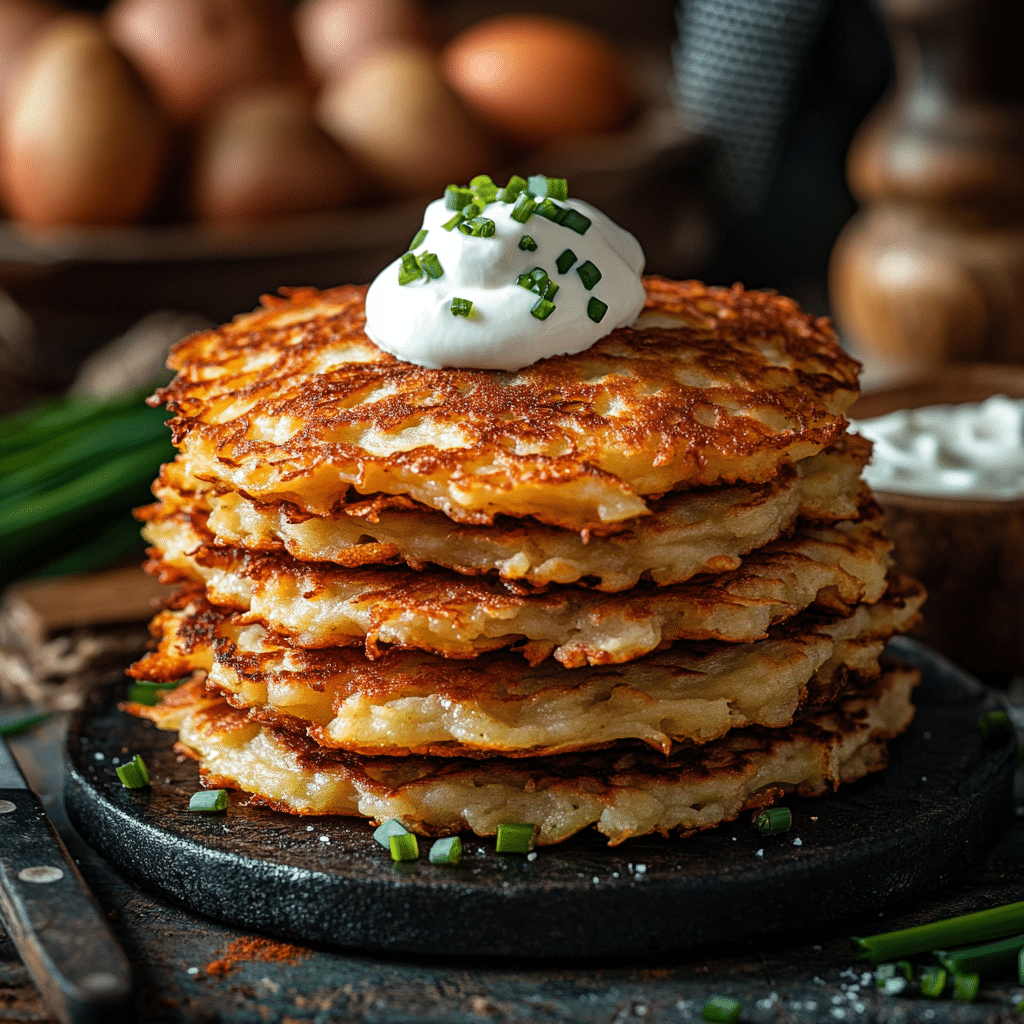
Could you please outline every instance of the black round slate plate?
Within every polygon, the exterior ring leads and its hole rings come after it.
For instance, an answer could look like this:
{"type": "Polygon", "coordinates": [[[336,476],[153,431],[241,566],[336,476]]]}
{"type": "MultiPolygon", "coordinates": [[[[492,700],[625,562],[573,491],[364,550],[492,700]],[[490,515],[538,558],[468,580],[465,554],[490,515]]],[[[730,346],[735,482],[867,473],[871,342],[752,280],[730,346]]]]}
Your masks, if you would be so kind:
{"type": "Polygon", "coordinates": [[[444,869],[422,860],[394,865],[363,821],[341,818],[301,818],[246,805],[244,794],[233,794],[228,815],[189,815],[188,796],[199,788],[196,764],[176,759],[173,737],[116,710],[123,691],[99,693],[73,723],[68,738],[67,809],[83,837],[132,879],[198,913],[280,936],[368,950],[475,956],[601,956],[663,952],[790,931],[833,920],[934,888],[978,858],[992,839],[1009,805],[1016,741],[985,742],[977,727],[978,714],[998,706],[993,696],[949,661],[905,637],[890,644],[890,653],[923,668],[917,715],[909,732],[892,745],[890,769],[824,798],[791,801],[794,828],[784,836],[764,838],[751,827],[749,816],[688,839],[646,837],[610,849],[595,832],[537,852],[536,858],[495,854],[493,841],[468,840],[461,866],[444,869]],[[114,763],[140,752],[154,778],[151,790],[125,790],[116,778],[114,763]]]}

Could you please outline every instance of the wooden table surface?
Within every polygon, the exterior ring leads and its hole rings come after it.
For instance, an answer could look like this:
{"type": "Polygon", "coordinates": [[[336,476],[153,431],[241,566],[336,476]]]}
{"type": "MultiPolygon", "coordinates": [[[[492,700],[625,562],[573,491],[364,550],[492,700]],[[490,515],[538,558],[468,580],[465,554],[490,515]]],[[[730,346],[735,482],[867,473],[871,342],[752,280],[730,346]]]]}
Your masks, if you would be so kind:
{"type": "MultiPolygon", "coordinates": [[[[906,926],[1024,898],[1024,807],[1007,808],[1007,828],[985,861],[963,878],[921,901],[763,948],[718,948],[701,954],[630,961],[519,963],[420,958],[381,958],[270,941],[190,914],[141,892],[113,871],[69,828],[60,797],[62,762],[59,753],[67,716],[57,716],[35,731],[12,740],[12,747],[110,919],[135,971],[141,1021],[270,1024],[346,1022],[460,1024],[535,1022],[641,1022],[649,1024],[698,1020],[708,994],[730,995],[744,1002],[743,1022],[980,1021],[1019,1020],[1013,1008],[1024,993],[1013,980],[985,982],[979,1002],[970,1005],[881,994],[850,950],[847,936],[906,926]]],[[[11,944],[0,939],[0,1021],[51,1022],[11,944]]]]}

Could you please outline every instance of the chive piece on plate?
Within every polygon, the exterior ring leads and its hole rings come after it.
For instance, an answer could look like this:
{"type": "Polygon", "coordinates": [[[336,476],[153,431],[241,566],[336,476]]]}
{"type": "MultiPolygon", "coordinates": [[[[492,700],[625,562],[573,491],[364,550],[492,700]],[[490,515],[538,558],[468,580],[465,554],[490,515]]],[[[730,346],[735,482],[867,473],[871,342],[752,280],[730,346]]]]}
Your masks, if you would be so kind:
{"type": "Polygon", "coordinates": [[[376,828],[373,833],[373,837],[377,843],[386,849],[390,849],[389,839],[395,835],[399,835],[408,834],[408,831],[402,823],[397,819],[389,819],[376,828]]]}
{"type": "Polygon", "coordinates": [[[910,956],[949,946],[958,946],[1006,937],[1024,929],[1024,902],[1017,902],[912,928],[865,937],[855,937],[851,939],[860,957],[876,964],[883,960],[910,956]]]}
{"type": "Polygon", "coordinates": [[[536,318],[540,320],[544,320],[556,309],[555,304],[549,300],[542,297],[538,301],[531,309],[531,314],[536,318]]]}
{"type": "Polygon", "coordinates": [[[593,322],[598,323],[602,320],[607,310],[607,304],[595,297],[591,297],[588,302],[587,309],[587,315],[593,322]]]}
{"type": "Polygon", "coordinates": [[[536,210],[537,204],[535,199],[527,192],[523,192],[518,197],[510,213],[511,218],[520,223],[526,223],[536,210]]]}
{"type": "Polygon", "coordinates": [[[468,318],[471,314],[473,309],[473,301],[453,296],[450,307],[451,312],[455,316],[460,316],[468,318]]]}
{"type": "Polygon", "coordinates": [[[425,252],[419,256],[418,261],[420,266],[430,278],[435,279],[440,278],[444,273],[443,267],[435,253],[425,252]]]}
{"type": "Polygon", "coordinates": [[[573,209],[566,209],[563,217],[560,222],[564,227],[569,228],[579,234],[584,235],[591,225],[591,220],[581,213],[573,209]]]}
{"type": "Polygon", "coordinates": [[[514,203],[522,192],[526,190],[528,186],[526,179],[513,174],[505,187],[497,197],[502,201],[508,203],[514,203]]]}
{"type": "Polygon", "coordinates": [[[1024,935],[1017,935],[990,943],[948,951],[940,950],[934,951],[935,958],[953,974],[966,974],[977,973],[982,976],[986,976],[1002,969],[1019,964],[1019,957],[1024,947],[1024,935]]]}
{"type": "Polygon", "coordinates": [[[976,999],[980,986],[980,977],[977,973],[961,974],[954,973],[953,977],[954,989],[954,998],[961,1002],[971,1002],[976,999]]]}
{"type": "Polygon", "coordinates": [[[52,712],[39,712],[13,717],[3,721],[0,725],[0,736],[7,737],[12,737],[31,730],[51,718],[52,712]]]}
{"type": "Polygon", "coordinates": [[[415,255],[408,251],[402,258],[398,276],[399,285],[406,285],[422,277],[423,272],[415,255]]]}
{"type": "Polygon", "coordinates": [[[408,248],[409,253],[423,244],[428,234],[428,229],[420,229],[413,238],[408,248]]]}
{"type": "Polygon", "coordinates": [[[523,235],[519,242],[519,249],[523,251],[536,251],[537,247],[536,241],[529,235],[523,235]]]}
{"type": "Polygon", "coordinates": [[[497,829],[496,852],[501,853],[529,853],[533,845],[535,830],[535,825],[531,823],[516,823],[512,824],[500,824],[497,829]]]}
{"type": "Polygon", "coordinates": [[[216,790],[204,790],[194,793],[190,799],[188,809],[191,812],[211,813],[225,811],[228,807],[229,803],[227,791],[223,789],[216,790]]]}
{"type": "Polygon", "coordinates": [[[124,787],[129,789],[146,788],[152,783],[146,766],[140,755],[136,754],[129,762],[116,768],[116,772],[124,787]]]}
{"type": "Polygon", "coordinates": [[[432,844],[429,854],[429,860],[431,864],[450,865],[457,865],[462,857],[462,848],[461,839],[457,836],[440,839],[432,844]]]}
{"type": "Polygon", "coordinates": [[[705,1002],[701,1015],[704,1020],[710,1022],[732,1022],[738,1020],[742,1011],[742,1002],[726,996],[712,995],[705,1002]]]}
{"type": "Polygon", "coordinates": [[[565,249],[556,259],[556,266],[560,274],[564,274],[577,262],[577,255],[570,249],[565,249]]]}
{"type": "Polygon", "coordinates": [[[1006,711],[999,710],[987,712],[978,718],[978,726],[984,738],[993,738],[1005,736],[1012,732],[1012,723],[1006,711]]]}
{"type": "Polygon", "coordinates": [[[389,840],[389,848],[393,861],[409,861],[418,859],[419,855],[417,836],[409,832],[399,835],[392,835],[389,840]]]}
{"type": "Polygon", "coordinates": [[[132,702],[149,706],[156,706],[165,694],[174,691],[185,679],[167,684],[157,683],[150,681],[143,681],[132,684],[128,690],[128,699],[132,702]]]}
{"type": "Polygon", "coordinates": [[[792,814],[788,807],[772,807],[763,811],[756,816],[754,823],[759,832],[766,835],[774,835],[787,832],[792,826],[792,814]]]}
{"type": "Polygon", "coordinates": [[[884,987],[885,983],[896,976],[897,966],[895,963],[888,962],[877,965],[874,974],[876,986],[880,988],[884,987]]]}
{"type": "Polygon", "coordinates": [[[586,289],[590,290],[602,279],[602,273],[592,261],[588,260],[576,268],[579,276],[586,289]]]}
{"type": "Polygon", "coordinates": [[[907,960],[901,960],[896,963],[897,969],[909,983],[914,980],[914,974],[913,965],[907,960]]]}
{"type": "Polygon", "coordinates": [[[920,981],[920,991],[922,996],[931,999],[936,999],[941,996],[945,988],[948,976],[946,970],[940,967],[930,966],[924,972],[920,981]]]}

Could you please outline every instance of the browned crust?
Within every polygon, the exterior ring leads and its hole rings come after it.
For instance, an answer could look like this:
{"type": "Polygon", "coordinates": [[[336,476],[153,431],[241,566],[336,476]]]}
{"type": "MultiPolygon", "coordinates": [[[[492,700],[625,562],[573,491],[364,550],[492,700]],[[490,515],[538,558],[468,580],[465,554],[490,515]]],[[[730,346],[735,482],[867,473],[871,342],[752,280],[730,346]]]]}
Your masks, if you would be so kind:
{"type": "MultiPolygon", "coordinates": [[[[263,296],[263,307],[223,327],[191,336],[175,346],[169,364],[179,375],[152,400],[167,405],[175,444],[197,441],[225,465],[272,464],[279,481],[295,481],[327,465],[343,465],[359,479],[370,465],[421,477],[444,472],[454,482],[483,474],[494,493],[527,485],[560,485],[592,476],[628,492],[633,489],[610,469],[627,452],[672,469],[667,486],[640,488],[640,493],[722,482],[768,480],[798,447],[802,456],[834,442],[847,426],[842,413],[856,397],[858,364],[841,350],[827,321],[802,312],[794,301],[772,293],[720,288],[648,277],[647,309],[681,314],[687,323],[679,328],[617,329],[584,352],[542,360],[514,374],[477,370],[431,370],[403,362],[378,350],[363,334],[365,287],[284,289],[281,297],[263,296]],[[456,422],[469,439],[467,447],[441,448],[426,444],[380,457],[339,438],[368,429],[391,436],[415,424],[442,430],[456,422]],[[253,435],[255,417],[301,420],[301,430],[280,444],[253,435]],[[349,358],[323,370],[321,358],[338,349],[349,358]],[[246,410],[216,423],[224,407],[238,400],[246,410]],[[260,356],[260,369],[245,370],[245,360],[260,356]]],[[[444,507],[444,512],[461,522],[491,522],[495,512],[444,507]]]]}

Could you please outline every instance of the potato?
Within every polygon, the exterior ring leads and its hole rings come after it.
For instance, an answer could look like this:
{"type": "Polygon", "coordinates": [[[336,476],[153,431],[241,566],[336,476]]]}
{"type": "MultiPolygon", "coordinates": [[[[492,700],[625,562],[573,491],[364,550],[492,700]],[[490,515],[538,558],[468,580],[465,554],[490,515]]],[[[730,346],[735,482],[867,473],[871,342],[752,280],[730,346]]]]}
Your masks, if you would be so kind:
{"type": "Polygon", "coordinates": [[[303,71],[287,8],[280,0],[114,0],[106,15],[106,24],[113,40],[131,60],[171,118],[179,124],[194,124],[209,112],[225,97],[238,88],[269,81],[302,81],[303,71]]]}
{"type": "Polygon", "coordinates": [[[447,45],[442,55],[443,72],[449,85],[481,122],[499,134],[525,147],[534,147],[563,138],[610,131],[623,123],[633,105],[632,92],[624,64],[611,42],[591,28],[569,20],[542,14],[508,14],[484,20],[464,30],[447,45]]]}
{"type": "Polygon", "coordinates": [[[362,58],[366,51],[391,40],[409,40],[430,43],[432,38],[425,15],[416,0],[301,0],[294,12],[293,21],[300,48],[308,66],[317,76],[338,78],[349,72],[362,58]]]}
{"type": "Polygon", "coordinates": [[[300,88],[286,84],[270,84],[231,96],[204,127],[198,142],[193,182],[194,207],[199,216],[216,221],[243,220],[327,209],[352,201],[357,196],[357,175],[351,161],[316,124],[306,95],[300,88]]]}
{"type": "Polygon", "coordinates": [[[63,13],[60,7],[45,0],[0,0],[0,113],[5,108],[10,89],[22,60],[25,56],[39,31],[50,21],[63,13]]]}
{"type": "Polygon", "coordinates": [[[347,78],[326,85],[320,96],[316,110],[321,125],[366,168],[383,192],[400,197],[435,192],[451,182],[465,182],[478,173],[495,173],[500,165],[494,145],[444,83],[434,53],[425,46],[407,42],[390,44],[369,52],[347,78]]]}
{"type": "Polygon", "coordinates": [[[15,218],[32,225],[124,223],[144,215],[157,190],[165,144],[165,126],[155,106],[124,59],[107,40],[97,19],[83,15],[68,15],[57,20],[44,30],[26,58],[14,85],[6,117],[0,125],[0,183],[8,209],[15,218]]]}

